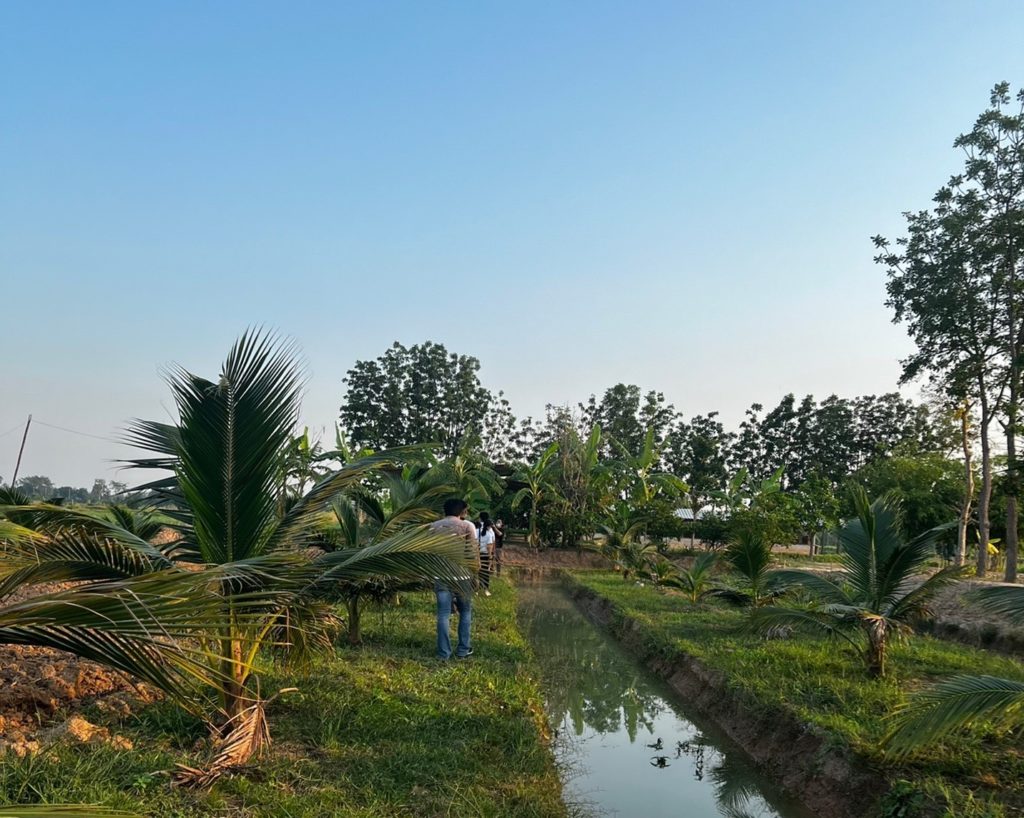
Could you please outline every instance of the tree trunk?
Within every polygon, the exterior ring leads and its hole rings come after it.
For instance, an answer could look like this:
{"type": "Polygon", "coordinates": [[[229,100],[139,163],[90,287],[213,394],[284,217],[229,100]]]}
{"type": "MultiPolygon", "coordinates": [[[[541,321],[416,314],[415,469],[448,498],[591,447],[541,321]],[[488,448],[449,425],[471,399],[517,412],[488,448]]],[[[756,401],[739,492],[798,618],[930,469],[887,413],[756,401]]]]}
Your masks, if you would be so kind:
{"type": "MultiPolygon", "coordinates": [[[[1019,398],[1018,381],[1020,377],[1019,366],[1014,361],[1010,368],[1009,399],[1007,405],[1007,412],[1005,432],[1007,452],[1007,475],[1006,479],[1007,495],[1005,550],[1006,561],[1004,575],[1004,582],[1016,582],[1017,576],[1018,541],[1018,509],[1017,505],[1018,483],[1018,465],[1016,461],[1016,435],[1018,419],[1018,402],[1019,398]]],[[[1016,349],[1012,349],[1011,354],[1016,358],[1016,349]]]]}
{"type": "Polygon", "coordinates": [[[992,470],[990,444],[988,437],[989,425],[992,419],[983,417],[981,426],[982,476],[981,487],[978,503],[978,531],[979,541],[976,568],[976,574],[978,578],[983,578],[986,574],[988,560],[987,549],[990,533],[990,505],[992,490],[992,470]]]}
{"type": "Polygon", "coordinates": [[[361,610],[359,597],[352,597],[347,601],[348,621],[348,627],[347,634],[349,644],[354,646],[361,645],[361,610]]]}
{"type": "Polygon", "coordinates": [[[1009,386],[1005,432],[1007,449],[1007,501],[1005,565],[1004,581],[1016,583],[1018,550],[1018,465],[1016,461],[1016,437],[1019,414],[1020,386],[1021,372],[1020,354],[1022,342],[1018,311],[1018,299],[1017,264],[1015,248],[1011,241],[1008,256],[1009,275],[1008,314],[1009,344],[1008,355],[1010,364],[1009,371],[1009,386]]]}
{"type": "Polygon", "coordinates": [[[964,457],[965,479],[965,487],[958,527],[958,535],[954,561],[955,565],[962,566],[966,564],[967,542],[967,534],[971,517],[971,510],[974,492],[973,455],[970,443],[970,406],[965,402],[962,408],[961,421],[961,441],[964,457]]]}
{"type": "Polygon", "coordinates": [[[870,675],[876,678],[881,678],[885,676],[886,664],[886,630],[869,627],[867,631],[868,639],[868,649],[866,655],[867,668],[870,675]]]}

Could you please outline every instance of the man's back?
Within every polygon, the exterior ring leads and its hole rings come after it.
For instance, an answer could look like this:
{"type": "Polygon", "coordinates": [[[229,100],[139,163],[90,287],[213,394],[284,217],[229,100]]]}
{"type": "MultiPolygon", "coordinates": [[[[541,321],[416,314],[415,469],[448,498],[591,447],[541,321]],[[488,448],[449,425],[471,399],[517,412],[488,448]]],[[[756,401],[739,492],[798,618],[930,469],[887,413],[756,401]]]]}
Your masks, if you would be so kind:
{"type": "Polygon", "coordinates": [[[431,524],[431,530],[438,532],[447,532],[459,537],[463,538],[466,544],[466,551],[467,555],[475,555],[475,550],[473,546],[476,540],[476,527],[469,521],[452,516],[447,516],[431,524]]]}

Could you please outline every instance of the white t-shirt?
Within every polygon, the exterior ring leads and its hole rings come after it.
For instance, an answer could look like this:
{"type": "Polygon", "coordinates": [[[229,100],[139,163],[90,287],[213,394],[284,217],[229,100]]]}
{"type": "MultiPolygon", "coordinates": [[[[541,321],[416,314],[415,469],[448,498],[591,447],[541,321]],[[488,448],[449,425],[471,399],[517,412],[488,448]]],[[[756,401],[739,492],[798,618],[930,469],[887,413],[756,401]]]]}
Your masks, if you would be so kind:
{"type": "Polygon", "coordinates": [[[489,553],[490,547],[495,541],[495,535],[493,527],[491,527],[484,533],[479,536],[479,540],[480,552],[483,554],[489,553]]]}

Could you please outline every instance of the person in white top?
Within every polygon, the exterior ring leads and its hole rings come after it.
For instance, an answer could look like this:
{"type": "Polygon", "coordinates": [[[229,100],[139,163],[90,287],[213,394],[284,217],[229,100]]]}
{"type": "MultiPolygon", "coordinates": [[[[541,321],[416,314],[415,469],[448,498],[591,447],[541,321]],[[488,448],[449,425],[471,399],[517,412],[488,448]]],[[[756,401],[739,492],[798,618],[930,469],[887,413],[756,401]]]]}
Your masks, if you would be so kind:
{"type": "Polygon", "coordinates": [[[491,569],[495,549],[496,535],[494,525],[487,512],[481,512],[478,533],[478,540],[480,555],[480,570],[479,575],[480,585],[484,590],[484,596],[491,596],[489,588],[491,569]]]}

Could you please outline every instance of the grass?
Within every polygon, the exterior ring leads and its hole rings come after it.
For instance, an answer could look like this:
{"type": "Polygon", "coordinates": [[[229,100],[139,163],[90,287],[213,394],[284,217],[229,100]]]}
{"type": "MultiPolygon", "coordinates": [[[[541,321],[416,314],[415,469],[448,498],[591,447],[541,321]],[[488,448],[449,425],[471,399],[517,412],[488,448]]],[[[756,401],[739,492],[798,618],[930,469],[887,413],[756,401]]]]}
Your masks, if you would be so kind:
{"type": "MultiPolygon", "coordinates": [[[[770,641],[739,631],[744,614],[716,603],[689,604],[682,596],[625,582],[616,574],[608,572],[572,576],[569,581],[612,602],[618,615],[639,624],[637,649],[648,656],[674,657],[684,653],[723,673],[730,689],[748,706],[769,714],[783,713],[823,730],[834,742],[847,747],[894,782],[903,782],[895,789],[901,804],[921,800],[925,813],[959,818],[1014,815],[1024,808],[1024,794],[1017,783],[1024,780],[1024,755],[1016,738],[983,727],[927,749],[908,761],[897,763],[886,757],[879,743],[889,728],[888,718],[910,690],[956,673],[988,674],[1024,680],[1024,667],[1015,661],[985,651],[920,635],[892,649],[889,679],[871,680],[855,656],[835,642],[807,637],[770,641]]],[[[881,815],[908,815],[892,803],[882,806],[881,815]]]]}
{"type": "MultiPolygon", "coordinates": [[[[168,703],[158,703],[121,722],[92,710],[84,715],[133,740],[135,752],[116,751],[106,746],[59,746],[24,759],[5,757],[0,765],[0,802],[97,803],[166,818],[212,816],[293,818],[475,815],[550,818],[566,815],[558,774],[544,735],[546,729],[528,647],[516,625],[514,589],[497,581],[492,598],[474,600],[474,658],[444,663],[434,660],[433,594],[408,595],[399,608],[365,614],[363,648],[342,648],[297,682],[300,692],[274,702],[269,715],[274,741],[269,755],[244,772],[218,782],[210,792],[199,793],[170,788],[165,772],[180,763],[198,766],[203,759],[193,746],[205,738],[203,726],[168,703]]],[[[264,676],[265,691],[292,685],[295,678],[270,666],[264,676]]]]}

